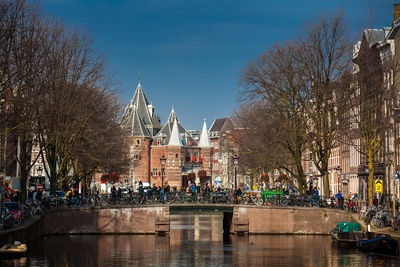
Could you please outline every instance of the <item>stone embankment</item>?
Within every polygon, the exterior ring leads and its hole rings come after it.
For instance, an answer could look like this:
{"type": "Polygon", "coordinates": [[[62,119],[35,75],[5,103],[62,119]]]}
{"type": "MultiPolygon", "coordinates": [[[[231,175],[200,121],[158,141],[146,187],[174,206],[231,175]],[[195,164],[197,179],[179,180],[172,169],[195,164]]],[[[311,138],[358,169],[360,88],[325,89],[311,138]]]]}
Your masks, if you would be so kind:
{"type": "MultiPolygon", "coordinates": [[[[168,205],[158,206],[135,207],[125,208],[89,208],[56,210],[46,213],[43,217],[36,216],[29,219],[19,226],[5,231],[0,232],[0,245],[17,240],[24,242],[48,235],[65,234],[146,234],[165,233],[170,231],[169,219],[170,209],[168,205]]],[[[230,233],[263,234],[327,234],[341,221],[351,221],[350,213],[338,210],[315,208],[248,206],[229,205],[230,211],[224,211],[224,225],[230,233]]]]}

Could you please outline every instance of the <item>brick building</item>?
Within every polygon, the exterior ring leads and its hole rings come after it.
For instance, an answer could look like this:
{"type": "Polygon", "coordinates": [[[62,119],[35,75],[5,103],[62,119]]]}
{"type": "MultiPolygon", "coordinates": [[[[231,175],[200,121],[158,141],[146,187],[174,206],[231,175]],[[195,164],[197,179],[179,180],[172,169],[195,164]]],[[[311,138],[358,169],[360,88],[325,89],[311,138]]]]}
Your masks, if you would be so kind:
{"type": "Polygon", "coordinates": [[[161,126],[160,121],[155,115],[154,108],[148,100],[139,82],[133,97],[129,104],[126,108],[122,122],[122,126],[128,131],[130,140],[130,148],[132,161],[129,172],[129,179],[131,184],[140,180],[152,184],[159,186],[167,182],[171,186],[175,186],[179,188],[187,186],[190,182],[203,183],[210,183],[212,166],[211,160],[213,151],[211,147],[206,124],[204,120],[203,128],[200,133],[199,138],[194,139],[192,135],[183,126],[180,122],[173,108],[164,126],[161,126]],[[201,178],[197,174],[202,170],[206,171],[206,176],[201,178]],[[195,179],[188,179],[189,173],[194,173],[195,179]],[[162,161],[165,157],[165,166],[162,166],[162,161]]]}
{"type": "Polygon", "coordinates": [[[232,158],[235,154],[238,154],[238,148],[235,148],[229,138],[229,134],[234,130],[234,126],[232,122],[229,118],[220,118],[214,120],[213,124],[211,125],[209,133],[211,145],[214,150],[212,165],[213,165],[212,174],[213,181],[220,181],[223,187],[232,187],[234,183],[234,172],[232,158]]]}

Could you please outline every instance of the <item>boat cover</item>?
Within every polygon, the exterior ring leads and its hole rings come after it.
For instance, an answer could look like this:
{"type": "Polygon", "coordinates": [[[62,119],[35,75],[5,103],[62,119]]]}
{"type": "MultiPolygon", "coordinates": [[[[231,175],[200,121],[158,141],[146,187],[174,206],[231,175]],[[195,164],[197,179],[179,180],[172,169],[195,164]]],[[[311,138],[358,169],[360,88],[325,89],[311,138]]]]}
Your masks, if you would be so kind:
{"type": "Polygon", "coordinates": [[[359,223],[343,222],[339,222],[337,225],[337,230],[343,232],[361,231],[361,224],[359,223]]]}

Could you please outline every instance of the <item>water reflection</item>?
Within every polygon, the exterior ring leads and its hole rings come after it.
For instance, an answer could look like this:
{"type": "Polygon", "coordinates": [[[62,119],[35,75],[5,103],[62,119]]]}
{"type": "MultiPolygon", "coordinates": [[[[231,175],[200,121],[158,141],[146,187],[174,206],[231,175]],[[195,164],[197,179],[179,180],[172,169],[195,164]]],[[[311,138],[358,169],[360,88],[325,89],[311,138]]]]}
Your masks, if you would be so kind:
{"type": "Polygon", "coordinates": [[[176,214],[171,216],[171,231],[169,235],[160,237],[152,235],[96,235],[74,236],[53,236],[41,239],[29,244],[29,253],[25,258],[10,260],[0,260],[0,266],[133,266],[325,266],[398,266],[398,258],[386,256],[361,253],[354,249],[339,249],[331,245],[330,238],[326,236],[257,235],[241,236],[223,235],[223,214],[176,214]]]}

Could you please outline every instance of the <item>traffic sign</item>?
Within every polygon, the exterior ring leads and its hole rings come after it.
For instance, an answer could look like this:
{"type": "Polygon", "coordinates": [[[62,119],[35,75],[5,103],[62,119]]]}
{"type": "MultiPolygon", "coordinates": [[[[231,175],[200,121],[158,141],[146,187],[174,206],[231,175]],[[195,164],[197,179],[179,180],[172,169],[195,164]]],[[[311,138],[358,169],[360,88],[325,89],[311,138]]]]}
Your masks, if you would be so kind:
{"type": "Polygon", "coordinates": [[[40,191],[38,190],[43,190],[43,185],[41,184],[37,184],[36,187],[37,190],[40,191]]]}
{"type": "Polygon", "coordinates": [[[375,180],[375,193],[383,193],[383,180],[375,180]]]}

